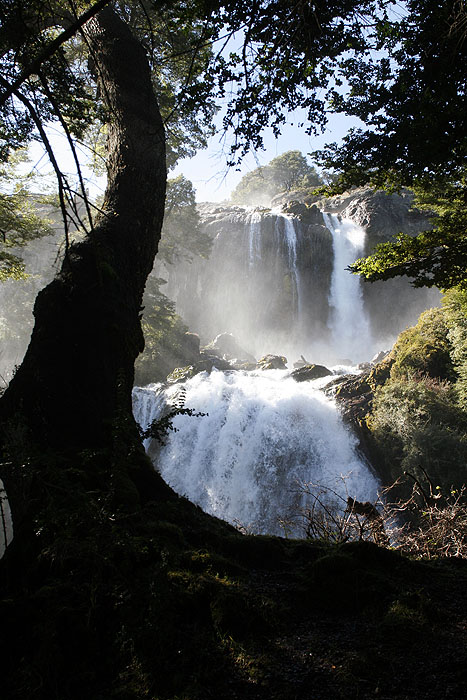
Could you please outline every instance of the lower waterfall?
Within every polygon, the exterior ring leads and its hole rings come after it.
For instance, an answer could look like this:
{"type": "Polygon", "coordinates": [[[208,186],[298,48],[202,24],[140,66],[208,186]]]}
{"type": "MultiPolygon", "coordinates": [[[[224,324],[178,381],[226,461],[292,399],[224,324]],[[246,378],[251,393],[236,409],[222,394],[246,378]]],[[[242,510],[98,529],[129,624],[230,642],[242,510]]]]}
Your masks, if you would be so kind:
{"type": "MultiPolygon", "coordinates": [[[[209,513],[255,533],[284,534],[278,519],[298,519],[299,510],[307,505],[302,486],[312,484],[330,488],[345,500],[348,495],[359,500],[374,500],[378,482],[356,451],[356,439],[343,423],[335,403],[320,390],[324,380],[298,383],[282,370],[249,372],[239,371],[224,372],[213,370],[211,374],[203,372],[184,383],[165,388],[161,384],[134,389],[134,412],[137,422],[144,428],[161,416],[165,405],[175,401],[183,390],[185,407],[207,414],[199,417],[177,415],[173,421],[176,432],[170,432],[165,445],[157,449],[156,464],[166,482],[178,493],[187,497],[209,513]]],[[[299,537],[302,533],[298,521],[287,533],[299,537]]]]}

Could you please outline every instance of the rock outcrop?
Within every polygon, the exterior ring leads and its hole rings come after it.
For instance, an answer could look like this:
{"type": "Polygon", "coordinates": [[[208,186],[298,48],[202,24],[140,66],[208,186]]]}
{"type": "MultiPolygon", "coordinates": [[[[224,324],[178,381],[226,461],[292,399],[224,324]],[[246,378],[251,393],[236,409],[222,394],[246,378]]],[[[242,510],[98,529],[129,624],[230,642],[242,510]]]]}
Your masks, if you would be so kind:
{"type": "Polygon", "coordinates": [[[204,351],[210,355],[214,355],[228,361],[232,364],[240,367],[246,365],[256,366],[256,361],[255,357],[241,347],[236,338],[230,333],[221,333],[210,343],[204,347],[204,351]]]}
{"type": "Polygon", "coordinates": [[[264,356],[259,360],[257,364],[257,368],[262,370],[279,369],[287,369],[287,358],[283,356],[269,354],[264,356]]]}
{"type": "Polygon", "coordinates": [[[333,375],[333,372],[326,367],[321,365],[313,364],[308,364],[303,366],[292,371],[291,376],[294,380],[298,382],[309,381],[320,378],[333,375]]]}
{"type": "Polygon", "coordinates": [[[332,395],[336,400],[339,406],[344,420],[351,425],[359,440],[359,448],[378,472],[378,459],[366,420],[371,410],[375,390],[389,379],[391,368],[395,361],[393,354],[389,353],[384,359],[369,370],[365,371],[358,375],[341,375],[327,385],[324,390],[327,395],[332,395]]]}
{"type": "Polygon", "coordinates": [[[201,352],[200,355],[200,359],[192,365],[189,365],[185,367],[176,367],[167,377],[167,383],[172,384],[183,382],[202,372],[210,372],[214,369],[225,371],[236,369],[228,362],[221,358],[201,352]]]}

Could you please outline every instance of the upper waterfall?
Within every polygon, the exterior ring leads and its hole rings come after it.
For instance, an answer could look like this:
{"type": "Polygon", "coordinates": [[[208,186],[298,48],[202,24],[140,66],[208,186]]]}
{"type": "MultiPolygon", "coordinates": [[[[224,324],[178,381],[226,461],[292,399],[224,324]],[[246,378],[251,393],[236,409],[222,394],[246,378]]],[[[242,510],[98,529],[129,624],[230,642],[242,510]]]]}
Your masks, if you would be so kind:
{"type": "MultiPolygon", "coordinates": [[[[203,204],[199,209],[204,233],[212,239],[212,251],[209,259],[196,258],[192,262],[182,261],[164,268],[160,263],[156,267],[156,275],[168,281],[165,293],[176,302],[177,311],[192,330],[199,334],[204,345],[220,333],[231,332],[242,347],[257,358],[266,353],[284,354],[292,362],[303,355],[313,361],[325,364],[343,358],[356,362],[370,359],[378,350],[389,348],[401,330],[415,321],[421,311],[438,302],[432,300],[437,293],[426,290],[413,290],[407,280],[391,280],[382,284],[363,285],[345,269],[357,258],[367,254],[380,235],[387,237],[391,230],[397,233],[409,204],[403,199],[368,193],[328,201],[331,212],[334,207],[343,213],[338,217],[334,214],[324,215],[317,207],[298,204],[285,212],[260,208],[254,209],[232,205],[203,204]],[[372,232],[365,237],[366,229],[372,232]]],[[[414,226],[413,215],[406,214],[406,220],[414,226]]]]}
{"type": "Polygon", "coordinates": [[[213,238],[212,251],[209,260],[196,259],[191,263],[180,263],[177,268],[157,269],[157,275],[168,280],[167,293],[177,303],[177,310],[190,327],[208,341],[221,332],[232,332],[243,347],[256,356],[271,352],[294,357],[306,352],[313,340],[321,342],[327,334],[328,296],[332,263],[332,247],[331,238],[320,214],[313,226],[306,225],[297,217],[269,210],[254,210],[230,206],[205,210],[203,221],[205,229],[213,238]]]}
{"type": "Polygon", "coordinates": [[[330,344],[334,354],[340,357],[350,357],[354,362],[358,362],[370,359],[369,354],[375,349],[371,332],[369,319],[364,303],[360,278],[350,272],[348,268],[356,259],[364,254],[365,236],[365,231],[350,220],[343,219],[334,214],[324,213],[324,220],[333,237],[334,262],[329,296],[330,312],[329,325],[331,332],[330,344]]]}

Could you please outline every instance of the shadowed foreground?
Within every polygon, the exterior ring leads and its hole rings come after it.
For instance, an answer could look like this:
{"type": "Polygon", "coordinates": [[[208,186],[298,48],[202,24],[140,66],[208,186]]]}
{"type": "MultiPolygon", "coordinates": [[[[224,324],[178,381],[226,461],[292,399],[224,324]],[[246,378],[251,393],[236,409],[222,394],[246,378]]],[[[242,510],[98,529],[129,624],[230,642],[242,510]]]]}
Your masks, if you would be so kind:
{"type": "Polygon", "coordinates": [[[98,470],[105,482],[106,459],[97,455],[80,455],[81,462],[63,457],[58,465],[49,456],[35,473],[37,502],[33,517],[34,539],[15,542],[2,564],[0,668],[3,698],[101,700],[146,698],[175,700],[272,698],[281,700],[347,698],[462,698],[467,690],[467,604],[466,600],[467,564],[462,560],[445,560],[429,564],[413,561],[368,542],[350,543],[337,547],[270,537],[245,536],[178,497],[159,480],[149,488],[147,501],[137,506],[104,496],[95,487],[98,470]],[[94,470],[91,483],[90,462],[94,470]]]}

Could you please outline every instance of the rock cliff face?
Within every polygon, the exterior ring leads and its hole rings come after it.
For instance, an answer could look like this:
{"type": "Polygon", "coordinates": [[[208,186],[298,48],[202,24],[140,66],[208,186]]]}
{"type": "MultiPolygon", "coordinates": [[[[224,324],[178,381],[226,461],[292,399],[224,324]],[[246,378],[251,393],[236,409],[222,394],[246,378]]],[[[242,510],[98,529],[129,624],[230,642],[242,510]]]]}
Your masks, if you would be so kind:
{"type": "Polygon", "coordinates": [[[311,337],[324,337],[327,333],[329,287],[332,270],[332,239],[318,209],[307,210],[303,217],[275,213],[269,210],[248,210],[241,207],[204,204],[200,208],[204,229],[213,238],[213,248],[209,260],[196,260],[191,263],[182,262],[175,267],[157,270],[158,275],[168,279],[167,294],[176,301],[178,311],[191,328],[200,334],[205,343],[220,332],[232,332],[246,350],[257,357],[269,351],[287,354],[291,349],[291,337],[306,347],[311,337]]]}
{"type": "MultiPolygon", "coordinates": [[[[177,309],[192,330],[198,332],[205,344],[220,332],[232,332],[243,347],[257,357],[268,352],[284,354],[292,361],[303,353],[314,362],[328,362],[328,347],[331,341],[332,312],[329,301],[334,263],[333,236],[323,220],[323,212],[334,213],[364,229],[366,236],[361,254],[369,254],[375,245],[402,231],[413,235],[430,226],[426,213],[412,209],[412,199],[408,193],[390,194],[360,188],[348,194],[317,202],[296,199],[293,193],[281,203],[282,211],[257,208],[253,210],[238,206],[222,206],[208,203],[199,205],[203,227],[213,240],[211,259],[180,263],[167,269],[157,267],[157,275],[168,280],[167,294],[177,302],[177,309]]],[[[368,359],[379,349],[389,349],[399,332],[415,322],[421,311],[438,303],[439,293],[425,289],[414,290],[405,278],[382,283],[362,283],[364,310],[368,317],[373,341],[366,357],[349,359],[368,359]]]]}

